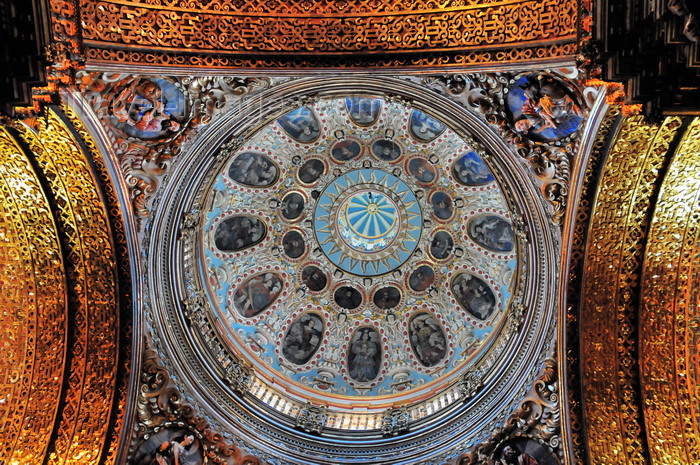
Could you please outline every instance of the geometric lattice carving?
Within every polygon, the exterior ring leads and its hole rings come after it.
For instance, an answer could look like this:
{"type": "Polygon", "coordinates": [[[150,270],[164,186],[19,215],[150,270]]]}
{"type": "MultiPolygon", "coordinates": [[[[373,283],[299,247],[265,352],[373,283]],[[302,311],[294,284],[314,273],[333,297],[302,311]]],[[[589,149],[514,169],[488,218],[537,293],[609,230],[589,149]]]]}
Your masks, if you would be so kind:
{"type": "MultiPolygon", "coordinates": [[[[577,1],[519,0],[503,4],[449,1],[436,10],[432,3],[423,0],[400,5],[359,0],[340,2],[294,3],[226,0],[171,10],[143,1],[137,1],[127,8],[112,0],[85,3],[80,13],[88,60],[101,61],[220,67],[274,67],[324,66],[324,55],[346,53],[352,59],[362,56],[355,66],[401,66],[441,64],[489,63],[559,57],[571,59],[576,52],[577,1]],[[378,52],[385,54],[415,52],[417,58],[374,58],[378,52]],[[461,52],[450,60],[445,52],[461,52]],[[431,53],[439,50],[443,52],[440,58],[431,53]],[[128,45],[128,51],[118,50],[128,45]]],[[[332,55],[325,65],[343,63],[332,55]]]]}

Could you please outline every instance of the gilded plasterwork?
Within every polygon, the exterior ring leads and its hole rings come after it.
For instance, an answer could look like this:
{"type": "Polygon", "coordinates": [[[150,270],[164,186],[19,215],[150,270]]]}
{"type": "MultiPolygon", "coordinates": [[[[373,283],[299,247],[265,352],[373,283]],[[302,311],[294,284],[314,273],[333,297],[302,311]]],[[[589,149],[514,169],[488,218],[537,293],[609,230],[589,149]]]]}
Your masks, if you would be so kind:
{"type": "MultiPolygon", "coordinates": [[[[493,63],[500,59],[505,61],[572,58],[575,53],[578,11],[577,2],[519,0],[508,2],[459,2],[437,5],[426,1],[403,4],[361,1],[353,2],[236,2],[225,0],[195,6],[190,2],[155,2],[84,1],[80,2],[84,39],[89,60],[127,61],[145,63],[155,59],[164,64],[198,65],[182,52],[197,52],[200,65],[213,67],[241,65],[236,56],[244,57],[290,53],[297,55],[400,53],[413,52],[427,53],[459,51],[464,62],[493,63]],[[169,64],[165,54],[180,57],[169,64]]],[[[281,64],[291,60],[273,57],[272,61],[281,64]]]]}
{"type": "Polygon", "coordinates": [[[0,328],[0,342],[2,349],[0,360],[0,427],[3,437],[0,453],[0,463],[42,463],[47,450],[58,407],[66,357],[67,319],[65,272],[56,228],[48,201],[26,156],[6,129],[0,129],[0,284],[0,328]]]}
{"type": "Polygon", "coordinates": [[[114,402],[117,406],[115,415],[108,426],[108,434],[109,450],[104,455],[104,464],[115,463],[118,453],[120,434],[124,426],[128,393],[129,376],[131,368],[132,346],[132,311],[133,301],[131,297],[131,267],[129,266],[125,227],[122,211],[113,182],[106,168],[104,160],[98,150],[94,140],[70,105],[62,105],[61,110],[70,120],[73,127],[77,133],[76,139],[84,144],[86,155],[90,157],[95,170],[95,175],[99,180],[96,185],[103,191],[106,213],[109,220],[114,249],[117,257],[116,269],[118,300],[113,303],[119,307],[119,317],[112,320],[119,330],[119,358],[114,360],[116,367],[116,396],[114,402]]]}
{"type": "Polygon", "coordinates": [[[39,167],[46,177],[57,207],[56,213],[63,232],[63,244],[71,260],[66,272],[73,291],[69,293],[73,338],[65,400],[61,412],[61,419],[53,446],[52,456],[63,459],[65,463],[83,463],[97,459],[101,454],[109,424],[105,419],[110,417],[118,359],[118,305],[115,275],[115,261],[108,220],[88,162],[74,136],[55,111],[48,109],[47,120],[38,133],[26,127],[20,132],[33,152],[39,167]]]}
{"type": "Polygon", "coordinates": [[[608,139],[613,132],[616,120],[620,117],[620,107],[612,107],[606,113],[601,123],[586,166],[578,202],[575,225],[570,245],[569,278],[567,294],[567,351],[566,368],[568,389],[569,417],[568,423],[569,433],[573,447],[572,455],[576,463],[586,463],[587,455],[585,448],[585,432],[583,428],[583,408],[580,395],[580,385],[582,377],[579,366],[580,335],[579,331],[581,322],[580,309],[582,276],[584,272],[584,261],[587,227],[593,209],[598,177],[605,159],[608,139]]]}
{"type": "Polygon", "coordinates": [[[649,222],[649,206],[659,171],[663,165],[668,146],[680,124],[679,118],[669,118],[659,128],[647,126],[640,118],[630,118],[623,125],[610,152],[601,177],[600,186],[589,229],[585,261],[586,273],[582,286],[581,323],[581,369],[585,376],[583,383],[584,412],[587,423],[587,436],[591,463],[643,463],[647,461],[640,399],[635,387],[639,382],[636,343],[637,339],[636,298],[638,279],[643,253],[644,234],[649,222]]]}
{"type": "Polygon", "coordinates": [[[688,127],[671,163],[663,183],[649,233],[641,284],[640,323],[640,355],[641,387],[644,400],[644,415],[651,458],[655,464],[695,464],[700,462],[700,444],[698,440],[698,420],[697,363],[698,351],[697,274],[700,232],[700,119],[695,118],[688,127]]]}

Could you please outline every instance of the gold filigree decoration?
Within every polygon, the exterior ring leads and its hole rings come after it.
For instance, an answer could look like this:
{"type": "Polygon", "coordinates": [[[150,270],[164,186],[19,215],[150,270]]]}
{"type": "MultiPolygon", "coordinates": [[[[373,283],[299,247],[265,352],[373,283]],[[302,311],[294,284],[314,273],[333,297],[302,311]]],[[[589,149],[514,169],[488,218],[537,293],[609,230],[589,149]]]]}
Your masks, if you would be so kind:
{"type": "Polygon", "coordinates": [[[647,463],[641,404],[638,391],[639,375],[637,344],[637,296],[645,234],[650,218],[650,205],[669,146],[680,124],[679,118],[669,118],[659,127],[652,127],[644,123],[641,117],[633,117],[625,121],[609,153],[601,176],[600,185],[588,232],[584,269],[580,322],[580,352],[584,416],[591,463],[611,463],[640,464],[647,463]]]}
{"type": "Polygon", "coordinates": [[[534,440],[553,452],[561,455],[560,416],[557,364],[554,359],[546,359],[542,369],[540,375],[521,402],[519,408],[507,420],[504,426],[495,429],[488,439],[478,444],[471,450],[461,455],[456,462],[459,465],[467,465],[487,463],[492,458],[499,446],[509,439],[516,437],[524,437],[534,440]]]}
{"type": "Polygon", "coordinates": [[[193,138],[202,127],[209,123],[215,114],[226,110],[242,97],[269,87],[269,80],[261,78],[206,77],[192,78],[177,78],[116,75],[97,73],[80,73],[77,78],[81,92],[104,126],[130,192],[133,210],[139,224],[150,215],[150,201],[174,160],[179,155],[182,145],[193,138]],[[173,101],[164,100],[166,86],[173,101]],[[164,108],[158,104],[170,106],[164,108]]]}
{"type": "Polygon", "coordinates": [[[45,123],[38,133],[25,127],[20,133],[31,149],[38,166],[44,175],[55,200],[55,213],[61,226],[63,245],[70,260],[65,266],[71,289],[69,300],[71,310],[72,346],[65,396],[51,456],[63,458],[64,463],[82,463],[99,459],[102,452],[108,427],[115,387],[118,356],[119,323],[115,273],[115,260],[108,219],[88,161],[70,130],[54,110],[48,110],[45,123]]]}
{"type": "Polygon", "coordinates": [[[188,428],[196,432],[207,451],[207,463],[223,465],[260,465],[262,461],[251,455],[245,455],[238,447],[226,442],[222,435],[212,430],[206,419],[197,415],[194,409],[183,401],[182,397],[159,360],[155,351],[147,343],[141,373],[138,403],[138,417],[137,434],[132,443],[129,456],[136,454],[138,446],[143,440],[160,428],[173,424],[188,428]]]}
{"type": "Polygon", "coordinates": [[[571,61],[578,51],[578,45],[574,43],[553,43],[546,46],[519,46],[512,48],[503,48],[489,49],[479,48],[465,52],[434,52],[395,54],[388,56],[384,54],[305,55],[293,54],[284,54],[280,56],[230,56],[219,53],[214,54],[142,51],[136,51],[129,49],[96,48],[96,46],[87,47],[85,52],[88,62],[98,66],[114,63],[127,63],[135,65],[201,68],[206,69],[216,68],[255,69],[301,69],[327,68],[340,69],[369,68],[380,70],[403,68],[429,68],[448,67],[461,68],[480,65],[513,64],[521,62],[551,64],[552,60],[571,61]]]}
{"type": "Polygon", "coordinates": [[[569,271],[568,275],[566,337],[567,342],[566,361],[567,384],[569,389],[568,402],[569,407],[568,428],[573,448],[572,452],[576,463],[587,463],[583,425],[583,418],[579,354],[580,350],[580,308],[581,290],[587,229],[593,207],[594,207],[598,176],[605,158],[607,143],[612,133],[615,123],[621,112],[620,107],[612,107],[607,111],[600,124],[585,170],[580,192],[571,242],[569,246],[570,250],[569,271]]]}
{"type": "Polygon", "coordinates": [[[0,449],[0,463],[42,463],[47,450],[59,403],[66,359],[67,327],[68,322],[67,311],[65,273],[56,225],[53,220],[50,204],[28,159],[7,129],[0,128],[0,281],[0,328],[0,345],[2,349],[0,360],[0,429],[3,439],[0,449]]]}
{"type": "Polygon", "coordinates": [[[656,464],[700,464],[700,446],[698,426],[698,407],[700,403],[697,388],[698,333],[697,326],[697,275],[700,253],[700,138],[700,119],[695,117],[684,134],[664,179],[649,233],[642,274],[640,308],[640,373],[646,431],[651,459],[656,464]]]}
{"type": "Polygon", "coordinates": [[[517,0],[505,3],[492,4],[480,2],[436,8],[434,2],[418,1],[385,12],[382,3],[372,2],[352,8],[339,8],[336,2],[307,6],[276,2],[261,4],[254,8],[245,1],[223,0],[204,7],[190,3],[157,5],[147,2],[124,4],[119,1],[82,2],[81,15],[85,45],[91,47],[110,48],[114,46],[165,51],[252,55],[290,53],[300,54],[401,52],[418,51],[473,50],[501,46],[517,48],[529,42],[576,43],[578,9],[576,1],[540,0],[517,0]]]}
{"type": "Polygon", "coordinates": [[[104,464],[110,464],[115,463],[118,450],[120,435],[124,422],[128,397],[128,382],[131,369],[132,316],[131,311],[133,304],[131,293],[131,270],[124,221],[122,215],[121,206],[110,175],[94,140],[70,105],[62,104],[61,110],[71,122],[86,150],[86,155],[89,155],[100,181],[100,186],[105,197],[105,205],[111,228],[111,232],[117,257],[117,271],[120,313],[119,323],[120,337],[120,361],[117,366],[117,414],[110,423],[109,449],[104,458],[104,464]]]}

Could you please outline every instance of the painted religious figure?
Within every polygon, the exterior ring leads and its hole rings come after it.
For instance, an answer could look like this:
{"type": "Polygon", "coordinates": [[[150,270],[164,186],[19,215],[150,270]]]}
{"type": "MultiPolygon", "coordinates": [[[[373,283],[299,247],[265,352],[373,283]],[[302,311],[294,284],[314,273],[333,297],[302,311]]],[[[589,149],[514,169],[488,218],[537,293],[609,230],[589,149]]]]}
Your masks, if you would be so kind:
{"type": "Polygon", "coordinates": [[[428,367],[436,365],[445,357],[447,349],[446,339],[443,330],[434,316],[426,312],[419,312],[411,320],[409,326],[409,334],[412,347],[421,364],[428,367]]]}
{"type": "Polygon", "coordinates": [[[447,128],[444,124],[432,117],[419,110],[413,110],[410,120],[410,131],[413,136],[420,141],[425,142],[429,142],[437,138],[447,128]]]}
{"type": "Polygon", "coordinates": [[[303,238],[300,232],[295,230],[291,230],[284,235],[282,240],[282,244],[284,252],[288,257],[294,259],[298,258],[304,254],[305,248],[305,243],[303,238]]]}
{"type": "Polygon", "coordinates": [[[245,281],[239,286],[234,294],[233,299],[234,306],[240,315],[247,318],[253,317],[271,305],[281,293],[283,285],[281,278],[277,274],[270,272],[263,272],[252,276],[245,281]]]}
{"type": "Polygon", "coordinates": [[[437,219],[445,221],[450,219],[453,215],[454,211],[452,200],[449,195],[441,191],[437,191],[432,195],[430,199],[433,209],[433,213],[437,219]]]}
{"type": "Polygon", "coordinates": [[[320,177],[325,173],[325,165],[320,159],[312,158],[303,163],[301,167],[298,170],[298,177],[300,181],[304,184],[310,185],[316,183],[320,177]]]}
{"type": "Polygon", "coordinates": [[[147,79],[143,78],[134,80],[118,92],[111,105],[111,115],[109,119],[113,127],[132,137],[143,139],[152,139],[166,137],[179,132],[186,118],[186,100],[181,90],[176,87],[174,83],[166,79],[147,79]]]}
{"type": "Polygon", "coordinates": [[[374,156],[382,160],[391,162],[397,160],[401,155],[401,149],[399,145],[394,142],[390,140],[385,139],[381,139],[376,141],[372,145],[372,152],[374,156]]]}
{"type": "Polygon", "coordinates": [[[154,433],[138,447],[133,457],[129,463],[135,465],[201,465],[203,461],[202,445],[196,435],[188,430],[176,428],[164,428],[154,433]]]}
{"type": "Polygon", "coordinates": [[[469,234],[475,242],[491,250],[501,252],[508,252],[513,250],[514,246],[514,237],[511,225],[504,219],[498,216],[492,215],[486,215],[473,218],[469,221],[468,228],[469,234]]]}
{"type": "Polygon", "coordinates": [[[422,292],[428,289],[432,285],[435,280],[435,274],[433,269],[429,266],[425,265],[421,265],[415,270],[411,274],[408,281],[411,289],[417,292],[422,292]]]}
{"type": "Polygon", "coordinates": [[[275,164],[264,154],[252,152],[243,152],[235,157],[231,163],[228,170],[228,177],[234,181],[240,184],[251,187],[267,187],[275,183],[278,177],[279,170],[275,164]]]}
{"type": "Polygon", "coordinates": [[[291,192],[285,196],[282,200],[280,210],[283,217],[288,220],[294,220],[298,218],[303,212],[305,203],[304,198],[300,193],[296,192],[291,192]]]}
{"type": "Polygon", "coordinates": [[[356,141],[349,139],[345,139],[335,143],[335,144],[331,150],[331,154],[334,159],[338,161],[343,162],[348,161],[357,157],[361,152],[361,148],[360,144],[356,141]]]}
{"type": "Polygon", "coordinates": [[[535,140],[544,141],[559,140],[574,133],[582,121],[584,114],[580,107],[575,101],[571,92],[558,80],[548,74],[530,74],[520,77],[508,94],[508,106],[513,119],[514,130],[535,140]]]}
{"type": "Polygon", "coordinates": [[[401,299],[401,294],[398,288],[391,286],[387,286],[381,288],[376,291],[373,297],[373,301],[376,306],[381,309],[388,310],[393,308],[397,306],[401,299]]]}
{"type": "Polygon", "coordinates": [[[437,172],[433,166],[425,159],[421,157],[415,157],[410,160],[408,166],[409,171],[415,178],[418,183],[425,185],[433,183],[437,177],[437,172]]]}
{"type": "Polygon", "coordinates": [[[348,362],[348,369],[350,377],[357,382],[369,382],[375,379],[378,375],[381,359],[381,348],[379,344],[379,338],[378,333],[372,328],[364,327],[355,332],[349,347],[348,362]]]}
{"type": "Polygon", "coordinates": [[[373,124],[378,118],[381,108],[381,99],[366,97],[353,97],[345,99],[347,109],[351,119],[357,124],[361,126],[367,126],[373,124]]]}
{"type": "Polygon", "coordinates": [[[452,290],[455,297],[461,306],[472,315],[481,320],[485,320],[489,318],[494,311],[496,306],[496,299],[490,287],[481,279],[473,275],[465,273],[460,273],[454,279],[452,283],[452,290]]]}
{"type": "Polygon", "coordinates": [[[494,181],[495,178],[485,163],[474,151],[467,153],[454,163],[452,169],[453,174],[459,183],[469,186],[479,186],[494,181]]]}
{"type": "Polygon", "coordinates": [[[312,291],[317,292],[321,291],[327,286],[328,279],[325,273],[318,267],[313,265],[309,265],[302,270],[301,277],[302,282],[312,291]]]}
{"type": "Polygon", "coordinates": [[[215,246],[222,251],[238,251],[254,245],[260,242],[266,236],[266,229],[265,225],[260,219],[249,216],[242,215],[240,216],[231,216],[218,223],[215,230],[214,239],[215,246]]]}
{"type": "Polygon", "coordinates": [[[558,465],[559,461],[554,454],[543,445],[536,441],[525,437],[516,437],[506,441],[502,446],[497,449],[492,459],[487,462],[490,465],[558,465]]]}
{"type": "Polygon", "coordinates": [[[360,292],[356,289],[352,287],[348,286],[341,286],[335,291],[334,295],[334,299],[338,306],[345,309],[352,310],[356,308],[361,304],[362,300],[362,296],[360,292]]]}
{"type": "Polygon", "coordinates": [[[447,258],[450,254],[454,245],[454,241],[452,237],[448,232],[444,231],[438,231],[432,239],[430,243],[430,254],[435,258],[439,260],[443,260],[447,258]]]}
{"type": "Polygon", "coordinates": [[[288,113],[277,120],[284,131],[290,136],[296,140],[303,143],[309,143],[317,139],[320,134],[319,124],[315,114],[309,107],[302,107],[288,113]]]}
{"type": "Polygon", "coordinates": [[[306,313],[293,322],[283,340],[282,345],[282,352],[285,358],[290,362],[299,365],[306,364],[316,352],[322,342],[323,322],[321,317],[314,313],[306,313]]]}

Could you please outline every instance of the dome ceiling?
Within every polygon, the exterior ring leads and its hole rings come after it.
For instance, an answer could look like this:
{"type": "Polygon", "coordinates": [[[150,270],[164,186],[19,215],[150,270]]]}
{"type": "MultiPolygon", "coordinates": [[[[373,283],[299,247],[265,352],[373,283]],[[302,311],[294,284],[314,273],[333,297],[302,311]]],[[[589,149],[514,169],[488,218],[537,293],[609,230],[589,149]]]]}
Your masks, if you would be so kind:
{"type": "Polygon", "coordinates": [[[258,423],[258,435],[247,440],[293,463],[314,463],[322,453],[350,463],[369,452],[378,463],[393,463],[396,446],[408,454],[409,462],[430,455],[488,434],[484,421],[505,417],[518,403],[511,393],[529,386],[547,353],[544,334],[553,325],[553,300],[545,285],[554,278],[551,232],[537,189],[512,153],[476,118],[418,88],[408,89],[395,83],[396,91],[412,92],[413,101],[385,93],[387,82],[365,78],[361,87],[339,79],[328,85],[315,80],[289,86],[291,94],[313,91],[316,96],[295,98],[252,119],[222,118],[189,149],[187,161],[177,167],[160,201],[162,208],[149,227],[155,248],[149,263],[151,302],[164,349],[185,383],[180,389],[202,395],[223,424],[258,423]],[[299,446],[299,435],[316,434],[299,446]],[[436,437],[436,421],[446,434],[436,437]]]}
{"type": "Polygon", "coordinates": [[[451,380],[465,368],[498,328],[514,288],[514,274],[518,263],[510,211],[498,183],[474,148],[436,119],[402,104],[368,96],[343,99],[326,99],[283,115],[256,133],[233,155],[208,192],[210,203],[203,226],[203,268],[214,313],[223,337],[265,377],[284,387],[284,391],[306,397],[316,396],[340,407],[352,407],[355,398],[391,397],[373,403],[405,402],[451,380]]]}

